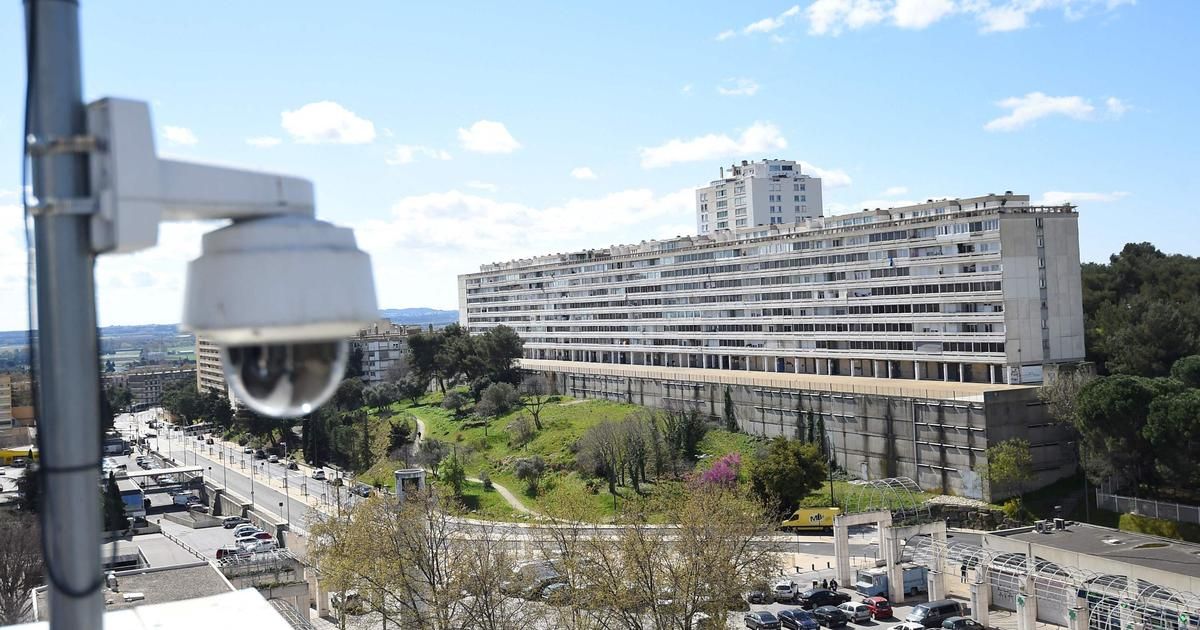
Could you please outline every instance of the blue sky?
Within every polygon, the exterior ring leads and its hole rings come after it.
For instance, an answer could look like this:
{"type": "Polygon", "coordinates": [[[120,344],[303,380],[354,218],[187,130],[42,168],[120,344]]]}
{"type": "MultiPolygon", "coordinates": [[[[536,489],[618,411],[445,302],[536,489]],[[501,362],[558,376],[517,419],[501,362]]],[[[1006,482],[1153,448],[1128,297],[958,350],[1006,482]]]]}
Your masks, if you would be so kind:
{"type": "MultiPolygon", "coordinates": [[[[1081,248],[1085,260],[1103,260],[1126,242],[1149,240],[1165,251],[1195,254],[1200,134],[1197,127],[1200,3],[1121,0],[811,0],[774,3],[541,3],[83,2],[85,94],[150,100],[162,154],[303,175],[316,183],[319,216],[353,228],[374,259],[381,306],[457,308],[456,274],[514,257],[694,232],[691,191],[734,160],[776,157],[800,160],[825,177],[827,213],[929,198],[1015,190],[1046,201],[1072,200],[1080,206],[1081,248]]],[[[18,202],[23,43],[20,2],[8,2],[0,13],[0,159],[0,330],[24,327],[25,315],[18,202]]],[[[101,324],[178,322],[185,260],[198,254],[199,225],[165,227],[156,250],[102,260],[97,271],[101,324]]]]}

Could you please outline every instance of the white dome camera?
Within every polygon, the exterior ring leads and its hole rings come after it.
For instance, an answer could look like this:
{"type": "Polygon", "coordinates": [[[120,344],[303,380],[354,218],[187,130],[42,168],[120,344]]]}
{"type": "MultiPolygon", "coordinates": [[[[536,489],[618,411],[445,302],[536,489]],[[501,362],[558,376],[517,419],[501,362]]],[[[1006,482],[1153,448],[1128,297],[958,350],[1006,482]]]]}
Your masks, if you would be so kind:
{"type": "Polygon", "coordinates": [[[147,103],[107,97],[88,105],[88,127],[97,144],[89,163],[95,205],[91,235],[95,252],[131,252],[155,246],[160,221],[229,219],[233,223],[204,235],[201,256],[189,264],[182,328],[219,345],[225,378],[239,399],[260,414],[291,418],[310,412],[334,394],[346,368],[347,340],[366,324],[379,318],[369,257],[357,248],[353,231],[314,219],[313,184],[301,178],[160,158],[156,153],[147,103]]]}
{"type": "Polygon", "coordinates": [[[369,256],[357,249],[352,231],[306,217],[282,216],[239,221],[204,236],[202,255],[189,264],[183,326],[218,345],[225,377],[238,399],[257,412],[274,417],[293,417],[309,413],[332,396],[343,376],[348,358],[348,341],[364,323],[378,317],[369,256]]]}

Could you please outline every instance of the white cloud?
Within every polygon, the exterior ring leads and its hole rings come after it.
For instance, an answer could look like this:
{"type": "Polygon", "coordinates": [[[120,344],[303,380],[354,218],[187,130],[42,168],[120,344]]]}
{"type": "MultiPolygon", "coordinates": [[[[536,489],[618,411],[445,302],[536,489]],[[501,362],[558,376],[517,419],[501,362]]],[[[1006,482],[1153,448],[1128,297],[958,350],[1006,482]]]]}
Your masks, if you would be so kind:
{"type": "Polygon", "coordinates": [[[809,34],[820,35],[828,34],[838,35],[846,28],[853,30],[882,22],[888,13],[883,0],[816,0],[805,10],[809,21],[809,34]]]}
{"type": "Polygon", "coordinates": [[[191,146],[198,143],[198,139],[192,131],[186,127],[165,125],[162,128],[162,135],[170,145],[191,146]]]}
{"type": "Polygon", "coordinates": [[[496,184],[478,180],[472,180],[466,183],[468,187],[481,190],[486,190],[491,192],[495,192],[499,189],[496,184]]]}
{"type": "Polygon", "coordinates": [[[685,140],[676,138],[654,147],[640,148],[641,163],[644,168],[656,168],[682,162],[707,161],[723,157],[767,152],[787,148],[787,142],[776,125],[768,122],[755,122],[735,139],[725,134],[709,134],[685,140]]]}
{"type": "Polygon", "coordinates": [[[511,135],[503,123],[486,120],[479,120],[466,129],[458,128],[458,137],[464,149],[474,152],[483,153],[510,153],[522,147],[520,143],[511,135]]]}
{"type": "Polygon", "coordinates": [[[801,12],[799,5],[794,5],[777,16],[765,18],[748,25],[743,29],[743,34],[764,33],[769,33],[782,27],[788,19],[797,15],[801,12]]]}
{"type": "Polygon", "coordinates": [[[374,141],[377,134],[373,122],[360,117],[336,102],[330,101],[321,101],[307,104],[295,110],[282,112],[281,117],[282,128],[297,142],[308,144],[332,143],[337,144],[366,144],[374,141]]]}
{"type": "Polygon", "coordinates": [[[745,78],[727,79],[725,84],[717,87],[718,93],[725,96],[752,96],[756,94],[760,87],[758,83],[751,79],[745,78]]]}
{"type": "Polygon", "coordinates": [[[380,305],[457,307],[457,275],[478,270],[480,264],[650,239],[694,233],[695,191],[689,187],[664,195],[645,189],[624,190],[596,197],[576,198],[545,206],[533,206],[457,190],[409,197],[396,201],[387,217],[354,224],[360,247],[371,254],[377,278],[395,279],[378,285],[380,305]],[[420,268],[421,274],[409,272],[420,268]]]}
{"type": "Polygon", "coordinates": [[[420,157],[423,157],[435,160],[451,160],[452,156],[445,150],[416,145],[397,145],[385,160],[388,165],[402,165],[411,163],[415,161],[420,157]]]}
{"type": "Polygon", "coordinates": [[[262,148],[267,148],[277,146],[282,142],[280,138],[271,136],[259,136],[246,139],[246,143],[252,146],[262,148]]]}
{"type": "Polygon", "coordinates": [[[822,187],[826,189],[830,188],[849,187],[852,183],[852,178],[844,171],[840,169],[824,169],[807,162],[801,161],[800,164],[803,172],[813,175],[822,179],[822,187]]]}
{"type": "Polygon", "coordinates": [[[681,89],[681,93],[685,96],[691,96],[693,89],[693,84],[688,83],[684,85],[681,89]]]}
{"type": "Polygon", "coordinates": [[[715,36],[715,41],[724,41],[729,39],[735,36],[736,32],[733,30],[726,30],[719,33],[715,36]]]}
{"type": "Polygon", "coordinates": [[[1093,11],[1111,12],[1126,4],[1133,5],[1137,0],[976,0],[972,1],[960,0],[965,10],[974,12],[980,24],[980,31],[986,33],[1009,32],[1029,27],[1033,16],[1038,12],[1059,9],[1067,20],[1081,20],[1093,11]]]}
{"type": "Polygon", "coordinates": [[[1108,114],[1113,117],[1119,117],[1125,114],[1131,109],[1129,105],[1116,97],[1109,97],[1105,100],[1105,104],[1108,114]]]}
{"type": "Polygon", "coordinates": [[[571,176],[576,179],[583,180],[594,180],[598,177],[590,167],[583,166],[572,169],[571,176]]]}
{"type": "Polygon", "coordinates": [[[1096,108],[1081,96],[1069,96],[1053,97],[1040,92],[1033,92],[1021,97],[1011,97],[996,103],[999,107],[1011,110],[1008,114],[992,120],[985,124],[984,128],[989,131],[1009,132],[1021,129],[1041,118],[1058,115],[1078,120],[1089,120],[1093,118],[1096,108]]]}
{"type": "Polygon", "coordinates": [[[894,186],[886,189],[883,193],[884,196],[892,197],[894,196],[903,195],[908,193],[908,188],[903,186],[894,186]]]}
{"type": "Polygon", "coordinates": [[[1047,191],[1037,203],[1044,205],[1061,205],[1067,203],[1078,203],[1082,202],[1101,203],[1115,202],[1129,196],[1128,192],[1121,191],[1107,192],[1081,192],[1047,191]]]}
{"type": "Polygon", "coordinates": [[[898,27],[918,30],[926,28],[955,12],[956,6],[953,0],[897,0],[890,12],[894,25],[898,27]]]}

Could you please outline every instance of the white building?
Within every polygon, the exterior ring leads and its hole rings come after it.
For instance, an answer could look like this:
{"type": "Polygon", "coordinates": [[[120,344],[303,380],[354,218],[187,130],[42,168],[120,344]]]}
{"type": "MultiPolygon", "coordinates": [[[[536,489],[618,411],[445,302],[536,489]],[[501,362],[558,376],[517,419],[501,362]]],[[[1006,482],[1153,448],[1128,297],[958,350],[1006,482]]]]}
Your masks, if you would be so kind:
{"type": "Polygon", "coordinates": [[[733,229],[763,225],[787,224],[822,216],[822,196],[821,179],[802,174],[800,163],[789,160],[765,159],[757,162],[745,161],[720,170],[720,178],[696,190],[697,230],[702,235],[719,230],[733,229]]]}
{"type": "Polygon", "coordinates": [[[383,319],[359,331],[358,335],[350,340],[351,349],[361,352],[362,379],[365,384],[372,384],[392,380],[389,372],[401,369],[408,356],[407,336],[412,333],[421,331],[419,326],[405,326],[383,319]]]}
{"type": "Polygon", "coordinates": [[[222,368],[218,345],[206,339],[196,337],[196,372],[197,390],[202,393],[209,391],[217,391],[225,394],[232,405],[235,400],[234,394],[226,382],[222,368]]]}
{"type": "Polygon", "coordinates": [[[459,276],[460,322],[475,334],[504,323],[525,340],[525,358],[597,363],[1008,384],[1041,382],[1043,365],[1083,360],[1084,342],[1077,216],[1073,206],[1030,206],[1028,196],[1007,193],[740,229],[484,265],[479,272],[459,276]]]}

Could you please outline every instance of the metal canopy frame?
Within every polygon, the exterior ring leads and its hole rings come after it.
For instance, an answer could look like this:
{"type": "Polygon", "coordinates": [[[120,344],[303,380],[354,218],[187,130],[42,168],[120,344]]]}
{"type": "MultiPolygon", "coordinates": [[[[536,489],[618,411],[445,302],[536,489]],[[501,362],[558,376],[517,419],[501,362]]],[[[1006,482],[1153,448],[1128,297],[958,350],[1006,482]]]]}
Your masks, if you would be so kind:
{"type": "Polygon", "coordinates": [[[892,512],[894,524],[903,524],[932,519],[932,512],[921,497],[922,490],[914,480],[908,477],[889,478],[851,482],[852,489],[844,502],[845,512],[849,514],[883,510],[892,512]]]}

